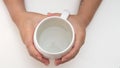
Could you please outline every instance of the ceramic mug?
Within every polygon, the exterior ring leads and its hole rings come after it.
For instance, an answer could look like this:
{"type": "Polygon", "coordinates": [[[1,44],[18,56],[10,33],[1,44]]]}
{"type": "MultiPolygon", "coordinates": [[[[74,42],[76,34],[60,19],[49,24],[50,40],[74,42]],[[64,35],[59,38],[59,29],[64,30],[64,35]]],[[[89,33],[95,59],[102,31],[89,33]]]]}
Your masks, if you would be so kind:
{"type": "Polygon", "coordinates": [[[58,16],[54,16],[48,17],[42,20],[37,26],[34,33],[34,43],[36,48],[44,57],[54,59],[59,58],[68,53],[71,49],[73,45],[75,37],[75,33],[73,27],[69,21],[67,19],[69,16],[69,12],[65,10],[61,15],[60,17],[58,16]]]}

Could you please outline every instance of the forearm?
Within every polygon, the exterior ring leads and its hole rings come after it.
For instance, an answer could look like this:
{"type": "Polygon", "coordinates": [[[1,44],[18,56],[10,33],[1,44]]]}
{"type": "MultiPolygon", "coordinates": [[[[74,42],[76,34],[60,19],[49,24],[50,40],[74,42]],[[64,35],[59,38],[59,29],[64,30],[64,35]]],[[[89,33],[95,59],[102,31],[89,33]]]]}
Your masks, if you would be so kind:
{"type": "Polygon", "coordinates": [[[77,15],[80,21],[80,25],[81,25],[86,28],[92,19],[94,15],[102,0],[82,0],[78,14],[79,15],[77,15]]]}
{"type": "Polygon", "coordinates": [[[5,4],[6,5],[9,12],[11,16],[14,21],[18,19],[26,10],[24,4],[24,0],[3,0],[5,4]]]}

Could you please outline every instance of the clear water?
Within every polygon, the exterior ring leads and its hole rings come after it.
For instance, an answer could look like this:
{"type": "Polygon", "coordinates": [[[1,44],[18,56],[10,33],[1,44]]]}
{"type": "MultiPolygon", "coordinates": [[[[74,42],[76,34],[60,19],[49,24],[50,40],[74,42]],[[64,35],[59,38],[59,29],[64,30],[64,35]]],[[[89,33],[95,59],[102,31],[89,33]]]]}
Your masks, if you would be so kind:
{"type": "Polygon", "coordinates": [[[39,41],[38,42],[41,47],[45,50],[49,52],[54,53],[60,52],[67,48],[69,44],[71,41],[71,35],[70,31],[64,30],[66,29],[59,27],[53,26],[51,27],[50,27],[44,30],[40,33],[41,35],[39,37],[39,41]]]}

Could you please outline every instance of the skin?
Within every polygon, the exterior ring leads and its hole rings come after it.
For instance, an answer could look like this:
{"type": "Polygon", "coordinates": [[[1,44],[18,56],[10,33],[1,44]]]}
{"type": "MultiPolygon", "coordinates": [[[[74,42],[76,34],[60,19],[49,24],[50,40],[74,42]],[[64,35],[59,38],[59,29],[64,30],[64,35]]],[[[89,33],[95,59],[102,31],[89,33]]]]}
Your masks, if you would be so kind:
{"type": "MultiPolygon", "coordinates": [[[[34,47],[33,38],[33,34],[36,27],[39,22],[43,19],[49,16],[60,16],[60,14],[58,13],[48,13],[48,15],[45,15],[31,12],[27,12],[24,5],[24,0],[4,0],[4,4],[5,3],[12,18],[14,22],[18,28],[20,32],[22,39],[28,50],[29,54],[33,57],[46,65],[50,64],[49,59],[48,59],[42,56],[42,54],[38,52],[36,48],[34,47]]],[[[92,19],[94,15],[102,0],[81,0],[80,8],[77,15],[70,15],[68,19],[70,21],[74,28],[75,32],[75,41],[73,47],[69,53],[65,55],[58,59],[55,59],[55,64],[57,65],[62,64],[72,59],[76,56],[79,51],[81,47],[84,43],[85,39],[86,29],[88,25],[92,19]]]]}

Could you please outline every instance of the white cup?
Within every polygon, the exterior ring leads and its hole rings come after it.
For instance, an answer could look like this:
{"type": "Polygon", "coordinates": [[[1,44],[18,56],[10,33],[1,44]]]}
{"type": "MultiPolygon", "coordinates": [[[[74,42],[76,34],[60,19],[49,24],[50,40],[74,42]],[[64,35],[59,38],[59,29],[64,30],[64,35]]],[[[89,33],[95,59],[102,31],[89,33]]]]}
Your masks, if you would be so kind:
{"type": "Polygon", "coordinates": [[[68,11],[64,11],[60,17],[58,16],[54,16],[48,17],[42,20],[37,26],[34,33],[34,43],[37,50],[45,57],[50,59],[54,59],[59,58],[66,54],[70,51],[72,47],[74,42],[75,34],[73,27],[69,21],[67,19],[69,15],[69,12],[68,11]]]}

